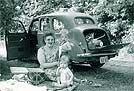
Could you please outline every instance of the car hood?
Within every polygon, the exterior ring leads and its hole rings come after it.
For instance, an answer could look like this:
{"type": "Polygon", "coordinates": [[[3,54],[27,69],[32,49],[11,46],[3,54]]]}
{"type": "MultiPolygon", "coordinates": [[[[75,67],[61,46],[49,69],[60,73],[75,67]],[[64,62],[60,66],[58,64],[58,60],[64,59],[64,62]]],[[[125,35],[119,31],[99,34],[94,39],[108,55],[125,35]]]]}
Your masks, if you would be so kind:
{"type": "Polygon", "coordinates": [[[75,29],[81,31],[82,32],[86,30],[96,29],[106,31],[104,29],[96,25],[82,25],[75,27],[75,29]]]}

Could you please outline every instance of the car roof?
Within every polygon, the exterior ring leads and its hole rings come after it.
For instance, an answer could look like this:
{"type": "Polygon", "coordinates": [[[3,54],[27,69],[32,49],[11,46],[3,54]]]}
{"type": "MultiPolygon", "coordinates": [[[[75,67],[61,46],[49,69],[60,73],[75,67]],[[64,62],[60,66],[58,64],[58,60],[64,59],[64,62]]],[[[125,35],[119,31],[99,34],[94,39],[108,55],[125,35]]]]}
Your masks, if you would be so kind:
{"type": "Polygon", "coordinates": [[[38,17],[49,16],[60,16],[71,17],[75,18],[73,17],[87,17],[94,18],[92,16],[84,13],[74,12],[53,12],[55,13],[46,14],[38,16],[38,17]]]}
{"type": "Polygon", "coordinates": [[[75,24],[75,22],[73,21],[75,17],[86,17],[90,18],[96,23],[95,19],[93,19],[93,17],[91,15],[83,13],[75,12],[55,12],[53,13],[41,15],[38,16],[34,18],[34,19],[46,17],[56,17],[61,19],[64,23],[65,24],[67,25],[65,25],[67,29],[70,29],[75,27],[79,25],[75,24]]]}

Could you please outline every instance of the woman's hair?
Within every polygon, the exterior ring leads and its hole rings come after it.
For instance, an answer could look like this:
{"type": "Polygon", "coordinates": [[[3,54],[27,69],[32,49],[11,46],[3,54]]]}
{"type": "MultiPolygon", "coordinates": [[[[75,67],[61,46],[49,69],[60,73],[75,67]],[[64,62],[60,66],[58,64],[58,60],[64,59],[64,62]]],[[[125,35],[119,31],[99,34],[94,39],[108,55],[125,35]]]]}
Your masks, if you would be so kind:
{"type": "Polygon", "coordinates": [[[55,41],[55,37],[54,33],[50,32],[46,32],[43,37],[43,41],[44,45],[46,44],[45,41],[46,37],[51,36],[54,38],[54,42],[55,41]]]}

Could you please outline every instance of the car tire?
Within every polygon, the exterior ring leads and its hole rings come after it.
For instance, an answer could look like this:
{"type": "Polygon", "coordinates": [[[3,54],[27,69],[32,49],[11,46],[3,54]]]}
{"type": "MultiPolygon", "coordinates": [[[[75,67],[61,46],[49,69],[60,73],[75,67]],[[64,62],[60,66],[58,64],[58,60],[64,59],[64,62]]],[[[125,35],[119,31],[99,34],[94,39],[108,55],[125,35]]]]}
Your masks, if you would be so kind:
{"type": "Polygon", "coordinates": [[[91,67],[94,68],[98,68],[102,67],[105,63],[95,62],[90,63],[91,67]]]}

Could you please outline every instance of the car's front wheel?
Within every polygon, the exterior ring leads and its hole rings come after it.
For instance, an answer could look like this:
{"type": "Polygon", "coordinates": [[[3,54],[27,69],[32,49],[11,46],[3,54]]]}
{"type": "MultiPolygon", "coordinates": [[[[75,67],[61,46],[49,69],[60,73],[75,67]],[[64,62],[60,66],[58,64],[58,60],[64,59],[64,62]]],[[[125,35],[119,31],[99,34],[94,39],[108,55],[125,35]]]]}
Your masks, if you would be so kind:
{"type": "Polygon", "coordinates": [[[98,68],[102,67],[105,63],[95,62],[91,62],[90,64],[92,68],[98,68]]]}

